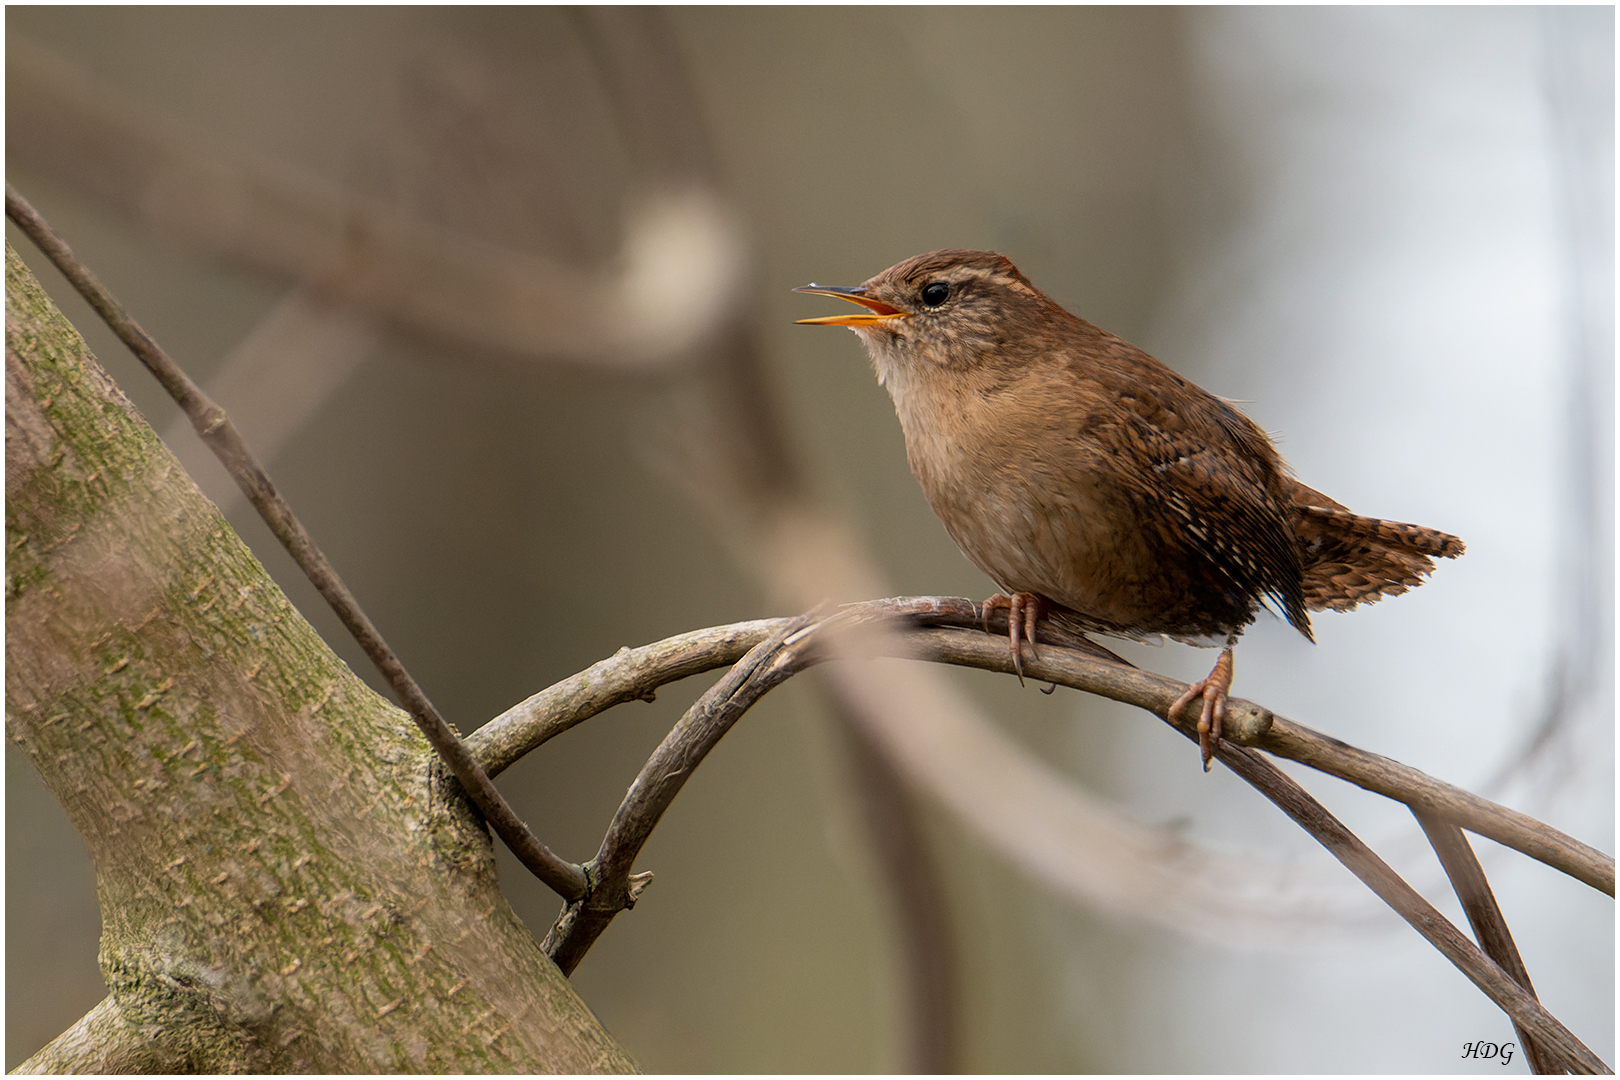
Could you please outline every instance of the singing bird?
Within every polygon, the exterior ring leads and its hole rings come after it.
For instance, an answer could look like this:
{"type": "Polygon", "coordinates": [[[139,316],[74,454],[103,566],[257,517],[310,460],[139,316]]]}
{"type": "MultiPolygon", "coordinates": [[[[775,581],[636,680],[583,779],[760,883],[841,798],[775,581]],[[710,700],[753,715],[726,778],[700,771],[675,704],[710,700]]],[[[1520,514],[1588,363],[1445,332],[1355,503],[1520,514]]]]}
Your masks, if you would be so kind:
{"type": "Polygon", "coordinates": [[[897,410],[911,467],[931,506],[963,553],[1002,589],[982,609],[1007,608],[1013,665],[1022,678],[1022,640],[1035,649],[1035,623],[1043,617],[1075,631],[1223,646],[1215,668],[1171,705],[1170,717],[1201,698],[1198,733],[1206,771],[1220,739],[1233,672],[1232,649],[1263,603],[1313,641],[1308,611],[1342,611],[1417,587],[1434,568],[1433,558],[1461,556],[1464,542],[1436,529],[1360,516],[1294,478],[1267,435],[1232,404],[1187,381],[1144,351],[1072,314],[1044,295],[1002,254],[943,249],[907,259],[854,288],[809,284],[795,291],[831,295],[858,305],[859,312],[800,320],[804,324],[848,326],[860,337],[897,410]]]}

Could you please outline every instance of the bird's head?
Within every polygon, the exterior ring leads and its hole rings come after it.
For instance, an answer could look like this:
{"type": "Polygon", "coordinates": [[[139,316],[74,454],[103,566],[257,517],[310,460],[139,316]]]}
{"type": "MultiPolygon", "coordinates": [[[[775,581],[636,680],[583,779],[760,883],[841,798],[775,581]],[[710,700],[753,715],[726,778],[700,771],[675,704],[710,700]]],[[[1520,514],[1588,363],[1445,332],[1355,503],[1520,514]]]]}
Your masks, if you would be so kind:
{"type": "Polygon", "coordinates": [[[832,295],[864,309],[846,314],[798,320],[801,324],[849,326],[866,344],[881,381],[894,390],[907,382],[994,365],[1019,365],[1033,358],[1025,355],[1043,339],[1051,318],[1068,315],[1033,286],[1005,256],[993,252],[949,249],[916,256],[893,266],[855,288],[809,284],[794,291],[832,295]]]}

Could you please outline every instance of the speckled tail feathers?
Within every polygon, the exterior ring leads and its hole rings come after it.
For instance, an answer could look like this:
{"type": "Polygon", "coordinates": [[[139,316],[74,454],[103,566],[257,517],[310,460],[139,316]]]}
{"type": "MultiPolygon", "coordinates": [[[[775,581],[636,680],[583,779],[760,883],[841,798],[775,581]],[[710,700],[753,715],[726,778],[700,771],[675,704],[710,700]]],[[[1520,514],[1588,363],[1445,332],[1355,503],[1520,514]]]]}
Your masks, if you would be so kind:
{"type": "Polygon", "coordinates": [[[1460,538],[1431,528],[1356,515],[1337,502],[1293,480],[1288,491],[1292,529],[1301,546],[1304,596],[1307,609],[1343,611],[1389,596],[1398,595],[1419,585],[1433,569],[1435,557],[1454,558],[1464,553],[1466,547],[1460,538]]]}

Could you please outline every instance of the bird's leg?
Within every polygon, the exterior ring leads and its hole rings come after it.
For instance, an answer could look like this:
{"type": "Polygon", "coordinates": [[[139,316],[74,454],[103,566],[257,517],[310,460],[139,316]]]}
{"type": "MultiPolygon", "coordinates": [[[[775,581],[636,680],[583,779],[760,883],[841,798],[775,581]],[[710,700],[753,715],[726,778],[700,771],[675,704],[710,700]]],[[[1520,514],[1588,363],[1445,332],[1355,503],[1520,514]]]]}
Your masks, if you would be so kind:
{"type": "Polygon", "coordinates": [[[1170,707],[1167,715],[1173,721],[1183,707],[1195,699],[1202,697],[1202,707],[1197,727],[1204,771],[1209,771],[1212,758],[1222,739],[1222,727],[1226,715],[1228,695],[1233,678],[1233,639],[1228,640],[1209,676],[1189,686],[1170,707]]]}
{"type": "Polygon", "coordinates": [[[1011,594],[998,593],[984,602],[981,611],[984,629],[988,632],[988,623],[991,612],[999,608],[1007,608],[1008,614],[1010,648],[1016,675],[1023,686],[1022,659],[1022,641],[1027,639],[1033,658],[1039,659],[1035,638],[1036,624],[1040,615],[1040,597],[1035,593],[1015,592],[1011,594]]]}

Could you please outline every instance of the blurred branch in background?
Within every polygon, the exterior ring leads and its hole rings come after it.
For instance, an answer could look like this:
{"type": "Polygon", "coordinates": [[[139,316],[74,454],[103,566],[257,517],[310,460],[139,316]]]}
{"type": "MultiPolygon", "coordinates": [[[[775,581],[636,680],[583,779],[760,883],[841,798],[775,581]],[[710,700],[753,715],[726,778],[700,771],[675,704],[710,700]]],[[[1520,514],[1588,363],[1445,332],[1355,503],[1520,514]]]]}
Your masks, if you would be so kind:
{"type": "MultiPolygon", "coordinates": [[[[679,413],[673,439],[708,468],[682,484],[734,548],[759,548],[762,538],[825,513],[814,504],[766,373],[750,272],[728,298],[726,331],[699,367],[699,398],[679,413]]],[[[858,785],[878,879],[887,894],[903,965],[901,1059],[907,1071],[925,1074],[958,1071],[961,1018],[954,1011],[961,998],[949,913],[934,858],[897,768],[868,729],[880,721],[854,705],[836,676],[816,684],[825,689],[831,718],[844,732],[849,764],[866,782],[858,785]]],[[[664,15],[648,8],[576,8],[576,21],[619,118],[625,142],[642,171],[659,183],[719,185],[706,123],[664,15]]],[[[766,596],[804,609],[833,596],[849,598],[851,581],[828,577],[794,591],[768,572],[760,579],[766,596]]],[[[765,565],[745,556],[744,565],[758,573],[765,565]]]]}
{"type": "Polygon", "coordinates": [[[962,1069],[962,969],[940,873],[905,778],[852,711],[845,712],[836,683],[829,683],[824,694],[829,709],[838,711],[838,726],[845,735],[850,769],[850,791],[867,832],[875,862],[890,882],[888,916],[902,961],[906,1009],[904,1060],[917,1074],[939,1074],[962,1069]]]}
{"type": "Polygon", "coordinates": [[[1615,268],[1614,85],[1611,11],[1550,6],[1535,11],[1540,40],[1540,80],[1545,99],[1559,220],[1555,224],[1562,338],[1557,344],[1564,369],[1564,415],[1560,494],[1571,527],[1561,531],[1560,619],[1539,715],[1524,733],[1522,749],[1511,755],[1483,790],[1499,792],[1523,783],[1545,802],[1588,790],[1588,783],[1571,783],[1603,755],[1581,753],[1583,726],[1614,727],[1614,430],[1615,268]]]}
{"type": "MultiPolygon", "coordinates": [[[[271,462],[295,434],[364,361],[380,341],[375,321],[345,305],[334,305],[297,286],[275,308],[226,358],[208,383],[208,394],[216,400],[231,402],[231,418],[263,462],[271,462]]],[[[193,439],[189,420],[178,418],[162,433],[165,442],[209,498],[228,514],[242,497],[236,486],[218,472],[214,457],[200,441],[193,439]]]]}
{"type": "Polygon", "coordinates": [[[293,168],[227,150],[182,127],[143,114],[100,88],[66,62],[13,34],[7,41],[8,150],[13,160],[108,207],[235,266],[292,279],[312,290],[413,327],[524,355],[586,359],[621,365],[656,364],[678,355],[704,337],[734,285],[738,242],[720,210],[697,194],[663,193],[634,217],[618,268],[604,272],[488,243],[363,199],[293,168]]]}

